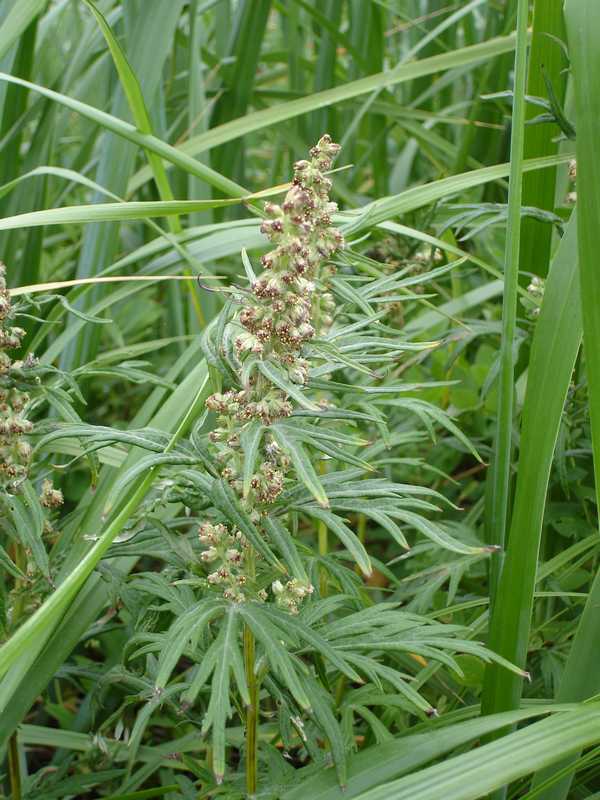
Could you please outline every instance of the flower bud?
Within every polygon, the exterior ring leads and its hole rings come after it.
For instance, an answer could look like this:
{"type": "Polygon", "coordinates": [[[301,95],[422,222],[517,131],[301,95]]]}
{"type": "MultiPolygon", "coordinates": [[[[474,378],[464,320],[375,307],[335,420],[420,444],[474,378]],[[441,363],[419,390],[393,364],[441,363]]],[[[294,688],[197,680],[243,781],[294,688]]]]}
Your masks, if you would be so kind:
{"type": "Polygon", "coordinates": [[[218,558],[218,552],[216,548],[210,547],[202,553],[200,557],[202,561],[206,563],[210,563],[214,561],[218,558]]]}

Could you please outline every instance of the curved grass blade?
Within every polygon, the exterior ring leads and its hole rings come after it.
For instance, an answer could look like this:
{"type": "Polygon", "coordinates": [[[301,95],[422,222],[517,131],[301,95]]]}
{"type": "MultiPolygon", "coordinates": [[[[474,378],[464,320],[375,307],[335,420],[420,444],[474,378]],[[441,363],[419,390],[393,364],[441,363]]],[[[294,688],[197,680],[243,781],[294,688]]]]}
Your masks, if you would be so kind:
{"type": "MultiPolygon", "coordinates": [[[[316,110],[330,106],[376,90],[463,66],[470,66],[514,50],[515,37],[511,34],[448,53],[400,65],[393,69],[360,79],[264,110],[253,113],[216,127],[189,140],[179,148],[180,154],[190,157],[250,133],[316,110]]],[[[130,182],[129,191],[134,192],[153,176],[148,168],[138,171],[130,182]]]]}

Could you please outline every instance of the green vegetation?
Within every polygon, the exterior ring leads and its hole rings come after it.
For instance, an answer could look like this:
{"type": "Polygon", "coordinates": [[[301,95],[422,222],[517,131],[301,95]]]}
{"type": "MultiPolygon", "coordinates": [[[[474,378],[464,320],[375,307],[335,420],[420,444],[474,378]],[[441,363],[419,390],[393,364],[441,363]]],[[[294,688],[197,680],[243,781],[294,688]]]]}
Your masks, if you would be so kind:
{"type": "Polygon", "coordinates": [[[595,243],[600,215],[600,47],[600,6],[590,0],[0,0],[0,730],[0,797],[27,800],[167,798],[241,800],[474,800],[487,797],[559,800],[600,797],[599,611],[600,293],[595,243]]]}

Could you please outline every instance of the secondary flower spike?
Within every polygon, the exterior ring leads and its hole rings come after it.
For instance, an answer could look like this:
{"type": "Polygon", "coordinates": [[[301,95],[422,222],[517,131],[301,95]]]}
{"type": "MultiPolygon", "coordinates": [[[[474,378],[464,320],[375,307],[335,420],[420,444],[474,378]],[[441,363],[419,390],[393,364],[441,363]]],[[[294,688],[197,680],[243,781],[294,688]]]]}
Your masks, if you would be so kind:
{"type": "Polygon", "coordinates": [[[22,483],[27,478],[32,449],[23,437],[33,431],[33,424],[26,418],[25,413],[29,400],[29,395],[21,390],[23,383],[31,381],[27,374],[36,364],[35,359],[29,357],[23,361],[14,361],[6,351],[20,347],[26,331],[10,324],[14,313],[6,283],[6,267],[0,262],[0,489],[10,494],[17,493],[22,483]]]}

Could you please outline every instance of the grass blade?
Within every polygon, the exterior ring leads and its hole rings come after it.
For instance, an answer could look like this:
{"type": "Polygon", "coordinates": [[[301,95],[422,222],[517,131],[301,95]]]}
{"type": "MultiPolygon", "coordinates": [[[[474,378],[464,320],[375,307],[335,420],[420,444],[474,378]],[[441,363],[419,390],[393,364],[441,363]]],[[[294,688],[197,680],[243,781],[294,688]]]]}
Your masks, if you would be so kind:
{"type": "Polygon", "coordinates": [[[600,739],[600,710],[596,707],[588,707],[584,705],[576,711],[558,715],[534,724],[492,743],[455,757],[358,796],[359,800],[435,800],[478,800],[508,782],[528,774],[537,767],[553,763],[563,754],[576,752],[582,746],[593,744],[600,739]]]}
{"type": "MultiPolygon", "coordinates": [[[[577,240],[576,221],[574,217],[561,243],[550,272],[533,342],[527,389],[522,418],[521,443],[514,507],[506,559],[500,581],[490,628],[490,648],[521,667],[525,667],[529,635],[537,561],[550,470],[564,404],[581,338],[581,316],[579,308],[579,287],[576,252],[577,240]]],[[[521,689],[521,679],[507,672],[503,674],[492,664],[486,667],[483,702],[484,711],[493,713],[518,707],[521,689]]]]}
{"type": "MultiPolygon", "coordinates": [[[[597,122],[600,104],[594,80],[600,68],[600,52],[597,44],[600,33],[600,7],[589,0],[568,0],[565,6],[565,14],[574,85],[577,127],[576,147],[578,170],[579,231],[578,244],[583,324],[583,342],[588,384],[595,482],[596,506],[600,507],[600,322],[598,313],[600,298],[600,279],[597,266],[597,230],[600,211],[600,145],[597,132],[597,122]]],[[[581,616],[557,694],[558,698],[585,699],[599,692],[600,686],[597,664],[597,644],[600,633],[600,571],[594,581],[581,616]]],[[[574,774],[570,773],[544,792],[544,800],[566,800],[574,774]]],[[[535,787],[562,768],[576,761],[575,756],[536,777],[535,787]]]]}
{"type": "MultiPolygon", "coordinates": [[[[489,506],[486,510],[488,522],[487,542],[504,548],[507,534],[510,472],[512,449],[513,403],[514,393],[514,343],[516,328],[517,297],[521,219],[525,108],[525,94],[527,67],[527,41],[528,1],[519,0],[518,7],[517,35],[511,144],[511,154],[507,228],[504,267],[504,288],[502,318],[502,333],[498,395],[498,412],[493,461],[488,478],[491,482],[489,494],[489,506]]],[[[490,579],[490,589],[492,608],[494,602],[501,562],[501,558],[491,560],[490,579]]]]}
{"type": "MultiPolygon", "coordinates": [[[[513,35],[494,39],[449,53],[402,65],[397,68],[353,81],[337,87],[253,113],[216,127],[205,133],[190,139],[178,149],[182,155],[193,156],[250,133],[315,110],[327,107],[382,88],[389,87],[443,71],[467,65],[471,66],[513,50],[515,45],[515,39],[513,35]]],[[[129,191],[133,192],[153,176],[147,167],[135,174],[129,184],[129,191]]]]}
{"type": "Polygon", "coordinates": [[[43,11],[47,3],[47,0],[17,0],[13,5],[9,13],[0,27],[0,59],[4,58],[11,47],[35,18],[39,14],[43,11]]]}

